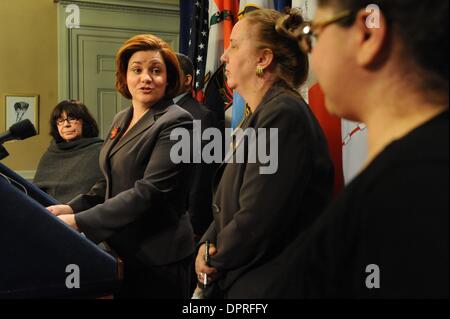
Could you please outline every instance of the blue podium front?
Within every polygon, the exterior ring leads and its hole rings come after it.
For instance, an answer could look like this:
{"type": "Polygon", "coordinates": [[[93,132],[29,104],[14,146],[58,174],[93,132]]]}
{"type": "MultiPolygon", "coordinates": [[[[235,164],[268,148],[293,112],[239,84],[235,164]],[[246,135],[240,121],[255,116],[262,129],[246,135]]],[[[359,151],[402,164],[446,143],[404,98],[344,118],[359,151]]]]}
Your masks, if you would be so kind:
{"type": "Polygon", "coordinates": [[[71,229],[45,209],[45,206],[55,204],[56,200],[47,195],[0,163],[0,298],[94,298],[112,295],[119,283],[116,259],[102,250],[82,235],[71,229]]]}

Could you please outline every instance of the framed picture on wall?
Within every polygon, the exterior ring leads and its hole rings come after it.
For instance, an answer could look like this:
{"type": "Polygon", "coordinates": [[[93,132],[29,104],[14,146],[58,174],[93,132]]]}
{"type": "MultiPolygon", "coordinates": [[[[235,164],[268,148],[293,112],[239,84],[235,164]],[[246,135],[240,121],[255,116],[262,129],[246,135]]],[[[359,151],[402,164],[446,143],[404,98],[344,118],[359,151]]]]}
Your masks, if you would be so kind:
{"type": "Polygon", "coordinates": [[[6,94],[5,97],[4,111],[5,117],[5,130],[9,129],[12,125],[25,119],[29,119],[35,127],[37,132],[39,128],[39,95],[35,94],[6,94]]]}

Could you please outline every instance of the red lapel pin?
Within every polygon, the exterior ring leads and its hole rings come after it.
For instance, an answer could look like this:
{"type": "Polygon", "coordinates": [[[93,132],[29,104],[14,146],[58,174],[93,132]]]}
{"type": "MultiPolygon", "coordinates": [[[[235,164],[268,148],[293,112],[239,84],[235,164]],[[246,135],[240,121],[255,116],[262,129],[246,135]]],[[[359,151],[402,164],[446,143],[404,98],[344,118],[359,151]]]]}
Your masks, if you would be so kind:
{"type": "Polygon", "coordinates": [[[110,138],[111,140],[115,139],[119,132],[120,132],[120,128],[118,127],[114,128],[113,128],[111,132],[110,138]]]}

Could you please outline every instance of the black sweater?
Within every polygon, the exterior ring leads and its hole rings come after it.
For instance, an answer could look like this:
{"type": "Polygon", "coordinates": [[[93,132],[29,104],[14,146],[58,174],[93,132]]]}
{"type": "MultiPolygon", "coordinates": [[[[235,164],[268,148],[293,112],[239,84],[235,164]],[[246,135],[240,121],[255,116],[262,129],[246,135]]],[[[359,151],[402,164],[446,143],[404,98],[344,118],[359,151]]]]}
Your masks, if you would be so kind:
{"type": "Polygon", "coordinates": [[[292,257],[292,265],[297,271],[291,282],[296,290],[296,295],[286,297],[331,298],[449,298],[449,116],[447,111],[416,129],[403,138],[392,143],[354,180],[305,235],[291,244],[299,247],[296,255],[292,257]],[[381,288],[371,288],[375,285],[381,288]]]}

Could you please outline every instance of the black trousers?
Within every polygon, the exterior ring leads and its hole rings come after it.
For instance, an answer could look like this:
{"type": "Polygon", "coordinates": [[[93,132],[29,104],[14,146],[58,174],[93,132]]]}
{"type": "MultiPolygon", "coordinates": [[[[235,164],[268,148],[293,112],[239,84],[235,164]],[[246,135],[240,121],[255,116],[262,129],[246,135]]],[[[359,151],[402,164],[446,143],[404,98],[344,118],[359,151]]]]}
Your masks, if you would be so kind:
{"type": "Polygon", "coordinates": [[[192,268],[194,256],[191,256],[173,264],[161,266],[148,266],[143,264],[138,261],[124,261],[124,279],[118,292],[114,297],[118,299],[191,299],[192,275],[193,271],[192,268]]]}

